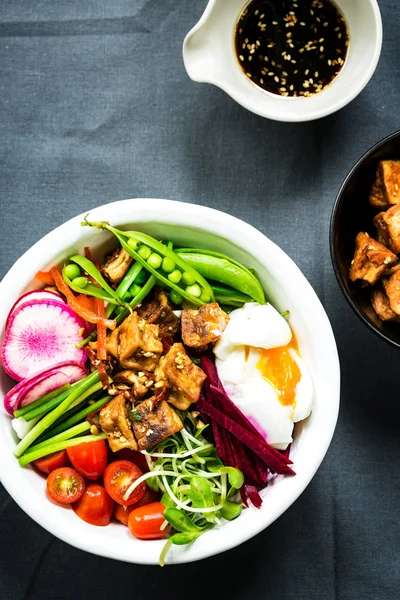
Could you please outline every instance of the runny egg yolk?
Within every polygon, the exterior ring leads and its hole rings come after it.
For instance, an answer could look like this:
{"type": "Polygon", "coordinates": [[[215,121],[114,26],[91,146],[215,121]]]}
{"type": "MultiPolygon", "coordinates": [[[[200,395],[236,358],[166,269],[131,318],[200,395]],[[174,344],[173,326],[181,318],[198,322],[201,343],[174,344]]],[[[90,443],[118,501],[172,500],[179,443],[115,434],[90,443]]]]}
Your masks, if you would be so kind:
{"type": "Polygon", "coordinates": [[[291,349],[298,353],[298,349],[296,341],[293,337],[291,342],[286,346],[266,350],[260,349],[261,356],[257,364],[257,369],[261,371],[262,375],[275,389],[282,404],[286,406],[294,406],[296,397],[296,387],[301,378],[301,371],[299,365],[290,353],[291,349]]]}

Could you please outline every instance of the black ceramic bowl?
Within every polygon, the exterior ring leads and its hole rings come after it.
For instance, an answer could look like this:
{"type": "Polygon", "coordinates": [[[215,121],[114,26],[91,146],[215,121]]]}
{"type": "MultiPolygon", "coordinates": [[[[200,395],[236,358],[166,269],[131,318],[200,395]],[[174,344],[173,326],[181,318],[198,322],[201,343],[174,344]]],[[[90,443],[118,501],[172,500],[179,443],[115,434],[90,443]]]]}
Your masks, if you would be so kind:
{"type": "Polygon", "coordinates": [[[387,159],[400,159],[400,132],[396,132],[384,139],[368,151],[356,164],[346,178],[337,196],[332,213],[330,228],[330,244],[331,256],[336,276],[343,292],[347,300],[356,313],[369,328],[382,338],[400,349],[400,323],[382,322],[371,307],[371,286],[362,287],[361,281],[351,282],[349,278],[349,269],[353,256],[356,236],[360,231],[364,231],[376,238],[376,232],[373,223],[373,218],[379,211],[369,205],[369,194],[375,179],[378,162],[387,159]]]}

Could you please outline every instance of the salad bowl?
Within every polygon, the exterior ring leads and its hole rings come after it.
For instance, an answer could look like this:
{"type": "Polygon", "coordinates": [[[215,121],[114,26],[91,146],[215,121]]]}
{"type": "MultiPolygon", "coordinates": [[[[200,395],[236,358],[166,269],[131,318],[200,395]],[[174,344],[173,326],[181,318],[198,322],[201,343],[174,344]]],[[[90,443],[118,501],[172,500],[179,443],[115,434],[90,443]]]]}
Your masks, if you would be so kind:
{"type": "MultiPolygon", "coordinates": [[[[333,333],[325,311],[309,283],[291,259],[278,247],[258,230],[238,219],[207,207],[159,199],[131,199],[108,204],[90,211],[90,219],[111,222],[122,229],[136,228],[159,239],[173,239],[176,244],[208,248],[228,255],[256,271],[269,301],[281,312],[289,311],[288,319],[313,380],[314,402],[311,416],[296,429],[290,455],[294,465],[295,476],[275,478],[273,484],[260,492],[264,502],[259,510],[249,506],[236,520],[220,524],[187,547],[173,546],[168,556],[168,563],[183,563],[199,560],[230,549],[253,537],[274,522],[304,491],[322,462],[333,435],[339,410],[340,380],[339,362],[333,333]]],[[[77,518],[70,508],[61,508],[48,500],[43,479],[30,467],[21,468],[13,454],[16,440],[7,414],[0,413],[0,478],[3,485],[21,508],[41,526],[62,540],[82,550],[114,559],[141,564],[157,564],[164,541],[141,541],[130,536],[127,529],[116,522],[106,528],[94,527],[77,518]]],[[[34,282],[35,273],[63,261],[72,253],[79,253],[88,245],[96,257],[112,248],[112,239],[108,232],[81,227],[82,214],[49,233],[24,254],[13,266],[0,284],[0,319],[3,336],[7,315],[16,299],[24,293],[38,287],[34,282]]],[[[11,381],[2,371],[0,382],[2,399],[11,387],[11,381]]]]}

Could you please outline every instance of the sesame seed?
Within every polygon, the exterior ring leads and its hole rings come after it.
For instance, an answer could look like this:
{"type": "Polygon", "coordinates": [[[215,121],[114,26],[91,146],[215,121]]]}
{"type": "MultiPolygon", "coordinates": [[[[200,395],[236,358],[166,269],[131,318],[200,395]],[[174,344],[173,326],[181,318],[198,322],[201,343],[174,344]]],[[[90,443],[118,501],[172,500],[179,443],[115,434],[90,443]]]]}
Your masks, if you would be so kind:
{"type": "Polygon", "coordinates": [[[311,96],[323,90],[336,77],[346,60],[349,41],[345,20],[332,0],[283,0],[282,4],[284,12],[275,17],[271,12],[263,13],[261,8],[268,4],[263,0],[251,0],[239,17],[239,25],[236,31],[236,44],[238,62],[243,68],[243,73],[267,91],[284,96],[311,96]],[[247,70],[243,67],[247,62],[247,70]]]}

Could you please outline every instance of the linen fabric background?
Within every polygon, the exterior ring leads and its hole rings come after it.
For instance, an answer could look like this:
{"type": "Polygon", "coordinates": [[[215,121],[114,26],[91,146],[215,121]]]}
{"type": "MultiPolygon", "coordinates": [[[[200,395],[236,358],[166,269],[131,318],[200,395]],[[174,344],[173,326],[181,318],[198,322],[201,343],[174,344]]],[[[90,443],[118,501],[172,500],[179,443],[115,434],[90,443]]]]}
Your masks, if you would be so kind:
{"type": "Polygon", "coordinates": [[[2,0],[0,7],[0,239],[0,274],[1,278],[21,254],[47,232],[81,211],[115,200],[132,197],[161,197],[208,205],[234,215],[254,225],[284,249],[294,259],[315,288],[332,322],[340,353],[342,373],[341,411],[336,433],[325,461],[304,494],[278,521],[254,539],[226,553],[198,563],[160,568],[125,564],[83,553],[54,538],[28,518],[0,486],[0,600],[134,597],[144,594],[148,600],[173,597],[290,600],[393,600],[399,598],[400,581],[399,480],[399,353],[378,339],[359,322],[342,297],[332,271],[328,246],[328,229],[333,200],[345,175],[364,150],[398,127],[400,88],[400,37],[398,31],[400,4],[395,0],[380,0],[384,24],[384,44],[381,60],[373,80],[359,98],[341,112],[316,123],[286,124],[265,120],[244,110],[216,87],[191,82],[184,69],[181,52],[182,39],[204,11],[206,0],[2,0]]]}

